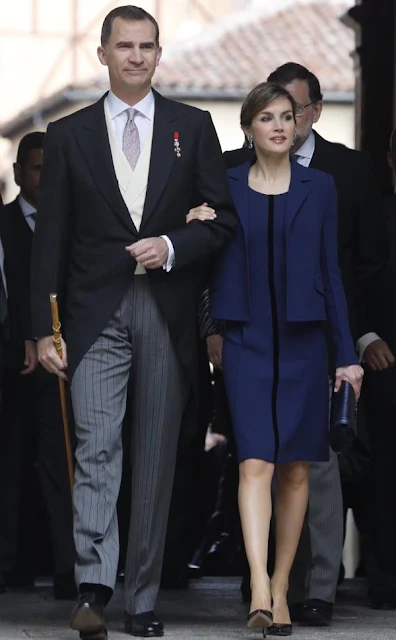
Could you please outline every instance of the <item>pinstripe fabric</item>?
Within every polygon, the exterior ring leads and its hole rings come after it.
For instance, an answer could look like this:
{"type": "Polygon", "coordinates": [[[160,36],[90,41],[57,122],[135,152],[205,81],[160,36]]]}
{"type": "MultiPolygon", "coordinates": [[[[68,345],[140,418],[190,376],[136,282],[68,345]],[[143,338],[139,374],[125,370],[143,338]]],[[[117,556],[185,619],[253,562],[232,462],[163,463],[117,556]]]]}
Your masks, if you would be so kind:
{"type": "Polygon", "coordinates": [[[181,366],[176,358],[166,322],[151,293],[147,276],[134,277],[130,288],[105,330],[92,346],[76,370],[72,383],[72,396],[76,425],[77,444],[74,498],[75,512],[75,540],[77,552],[76,582],[96,583],[115,588],[119,549],[116,507],[122,472],[122,447],[121,430],[125,412],[128,381],[131,375],[130,393],[133,412],[131,447],[132,469],[132,504],[125,586],[127,611],[132,614],[153,610],[158,590],[180,424],[186,398],[186,390],[181,366]]]}
{"type": "Polygon", "coordinates": [[[136,365],[132,370],[134,395],[132,404],[133,426],[131,442],[132,488],[131,519],[128,542],[128,550],[125,577],[125,610],[131,614],[137,614],[154,609],[160,581],[167,522],[172,490],[180,424],[187,397],[182,368],[177,361],[165,321],[159,314],[144,276],[139,276],[133,307],[133,326],[138,327],[140,332],[133,337],[133,349],[136,365]]]}
{"type": "Polygon", "coordinates": [[[337,455],[330,449],[330,462],[312,463],[310,469],[310,491],[308,515],[308,522],[312,561],[307,574],[306,589],[306,599],[320,599],[334,604],[342,556],[343,542],[343,509],[341,483],[337,455]]]}
{"type": "Polygon", "coordinates": [[[201,339],[206,339],[209,335],[219,334],[224,335],[224,322],[212,319],[209,314],[209,290],[205,289],[201,295],[199,306],[198,322],[200,334],[201,339]]]}
{"type": "MultiPolygon", "coordinates": [[[[341,483],[337,455],[330,449],[330,462],[310,463],[310,472],[309,501],[306,519],[301,536],[299,547],[290,577],[289,603],[300,603],[308,599],[320,599],[334,604],[342,556],[343,542],[343,509],[341,483]]],[[[332,395],[332,386],[330,382],[330,402],[332,395]]]]}

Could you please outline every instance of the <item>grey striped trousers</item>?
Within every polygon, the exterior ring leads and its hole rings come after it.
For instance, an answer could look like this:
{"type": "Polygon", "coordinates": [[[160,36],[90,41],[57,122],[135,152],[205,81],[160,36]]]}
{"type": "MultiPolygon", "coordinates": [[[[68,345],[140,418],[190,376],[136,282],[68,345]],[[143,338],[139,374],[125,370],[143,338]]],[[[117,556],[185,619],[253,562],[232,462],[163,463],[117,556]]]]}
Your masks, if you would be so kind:
{"type": "Polygon", "coordinates": [[[74,498],[74,532],[77,555],[76,583],[94,583],[114,588],[118,566],[119,546],[116,506],[122,474],[122,425],[124,420],[129,378],[132,410],[131,438],[132,498],[127,560],[125,572],[125,609],[130,615],[154,610],[160,580],[166,530],[173,480],[179,431],[187,394],[185,377],[172,345],[167,324],[151,292],[147,275],[135,276],[126,295],[105,329],[83,358],[74,375],[71,388],[77,440],[74,498]]]}
{"type": "MultiPolygon", "coordinates": [[[[289,603],[301,603],[306,600],[319,599],[331,603],[335,602],[336,593],[343,549],[343,504],[341,482],[337,455],[330,449],[329,462],[314,462],[310,464],[309,503],[298,549],[290,577],[289,603]]],[[[332,382],[330,382],[329,396],[331,404],[332,392],[332,382]]]]}

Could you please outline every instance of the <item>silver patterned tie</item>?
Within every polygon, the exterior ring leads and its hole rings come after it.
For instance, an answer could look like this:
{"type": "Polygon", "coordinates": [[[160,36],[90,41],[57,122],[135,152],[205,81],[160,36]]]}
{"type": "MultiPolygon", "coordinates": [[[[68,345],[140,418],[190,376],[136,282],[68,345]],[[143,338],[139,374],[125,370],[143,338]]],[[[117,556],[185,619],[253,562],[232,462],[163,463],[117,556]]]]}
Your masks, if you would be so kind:
{"type": "Polygon", "coordinates": [[[134,119],[137,112],[134,108],[130,108],[126,111],[128,117],[123,134],[123,151],[133,171],[134,170],[138,161],[140,154],[140,143],[139,132],[134,119]]]}

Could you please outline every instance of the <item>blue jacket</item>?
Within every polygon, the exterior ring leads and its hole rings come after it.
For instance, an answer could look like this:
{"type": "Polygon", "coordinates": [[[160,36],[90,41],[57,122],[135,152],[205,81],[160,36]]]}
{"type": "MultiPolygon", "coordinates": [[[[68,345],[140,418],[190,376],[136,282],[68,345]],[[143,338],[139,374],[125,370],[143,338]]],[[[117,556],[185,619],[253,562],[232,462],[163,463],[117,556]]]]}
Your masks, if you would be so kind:
{"type": "MultiPolygon", "coordinates": [[[[327,173],[303,167],[292,159],[291,181],[288,196],[286,219],[286,261],[287,321],[295,322],[328,321],[335,350],[335,366],[340,366],[358,363],[350,332],[347,307],[338,262],[337,237],[337,195],[333,178],[327,173]]],[[[232,239],[218,260],[210,288],[210,316],[218,320],[248,322],[250,317],[249,261],[248,232],[248,173],[251,165],[250,161],[228,171],[229,180],[234,203],[239,216],[239,225],[232,239]]]]}

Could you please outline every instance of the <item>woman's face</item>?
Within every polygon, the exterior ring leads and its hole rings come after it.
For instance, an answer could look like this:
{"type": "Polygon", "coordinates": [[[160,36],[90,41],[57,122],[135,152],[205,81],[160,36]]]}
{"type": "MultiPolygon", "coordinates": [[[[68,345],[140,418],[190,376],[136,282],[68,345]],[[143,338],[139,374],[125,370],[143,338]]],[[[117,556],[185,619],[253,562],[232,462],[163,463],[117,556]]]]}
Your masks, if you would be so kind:
{"type": "Polygon", "coordinates": [[[294,140],[295,122],[291,102],[286,98],[278,98],[272,102],[255,116],[250,127],[245,130],[245,134],[249,135],[253,137],[253,142],[256,152],[261,152],[267,154],[283,154],[290,151],[292,145],[294,140]]]}

